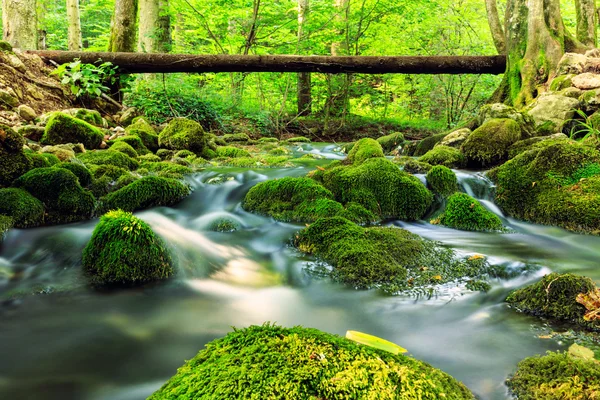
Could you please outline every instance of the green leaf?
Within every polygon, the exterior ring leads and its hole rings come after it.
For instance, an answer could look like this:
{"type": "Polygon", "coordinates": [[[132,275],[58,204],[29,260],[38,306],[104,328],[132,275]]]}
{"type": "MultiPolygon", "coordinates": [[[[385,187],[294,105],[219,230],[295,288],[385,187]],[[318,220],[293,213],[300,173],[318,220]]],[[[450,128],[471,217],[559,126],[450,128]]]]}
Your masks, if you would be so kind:
{"type": "Polygon", "coordinates": [[[347,331],[346,338],[355,342],[375,348],[389,352],[393,354],[405,353],[409,351],[393,343],[381,338],[375,336],[360,332],[354,331],[347,331]]]}

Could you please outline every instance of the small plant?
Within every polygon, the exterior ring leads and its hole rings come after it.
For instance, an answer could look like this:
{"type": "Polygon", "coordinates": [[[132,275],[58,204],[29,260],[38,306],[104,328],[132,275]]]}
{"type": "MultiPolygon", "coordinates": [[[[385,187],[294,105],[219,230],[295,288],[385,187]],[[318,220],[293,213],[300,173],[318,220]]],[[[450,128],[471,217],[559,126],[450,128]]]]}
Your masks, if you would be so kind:
{"type": "Polygon", "coordinates": [[[113,85],[122,81],[117,71],[118,67],[109,62],[105,62],[98,65],[82,63],[77,59],[73,62],[60,65],[52,74],[58,75],[63,85],[69,85],[72,93],[77,97],[88,96],[93,98],[98,97],[106,93],[111,89],[106,85],[113,85]]]}
{"type": "Polygon", "coordinates": [[[566,121],[574,124],[574,126],[570,130],[569,135],[571,139],[581,138],[583,141],[589,137],[593,137],[600,138],[600,131],[595,125],[589,117],[581,110],[575,110],[576,114],[582,119],[573,119],[566,121]]]}

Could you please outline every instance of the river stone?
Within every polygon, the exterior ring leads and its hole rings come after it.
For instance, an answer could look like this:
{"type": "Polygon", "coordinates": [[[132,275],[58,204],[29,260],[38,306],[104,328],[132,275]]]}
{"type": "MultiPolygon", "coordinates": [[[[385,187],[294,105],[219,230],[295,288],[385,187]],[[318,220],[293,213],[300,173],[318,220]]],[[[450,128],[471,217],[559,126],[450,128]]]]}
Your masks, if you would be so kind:
{"type": "Polygon", "coordinates": [[[572,119],[575,113],[575,109],[578,109],[580,105],[580,101],[576,99],[556,94],[547,94],[539,97],[529,109],[528,114],[533,118],[536,127],[538,127],[549,121],[559,127],[563,125],[565,121],[572,119]]]}
{"type": "Polygon", "coordinates": [[[588,72],[575,76],[572,80],[572,84],[577,88],[584,90],[588,90],[593,89],[600,88],[600,75],[598,74],[588,72]]]}
{"type": "Polygon", "coordinates": [[[569,87],[559,92],[560,95],[572,98],[577,99],[584,93],[583,91],[577,88],[573,87],[569,87]]]}
{"type": "Polygon", "coordinates": [[[39,126],[33,125],[26,125],[19,128],[18,128],[17,132],[22,136],[30,140],[34,141],[39,142],[44,133],[44,128],[39,126]]]}
{"type": "Polygon", "coordinates": [[[119,119],[119,123],[124,126],[126,126],[130,125],[133,121],[133,119],[139,115],[138,111],[135,107],[131,107],[124,110],[119,119]]]}
{"type": "Polygon", "coordinates": [[[16,96],[10,93],[9,91],[0,89],[0,104],[3,104],[11,108],[18,106],[19,102],[19,101],[16,96]]]}
{"type": "Polygon", "coordinates": [[[472,132],[469,128],[463,128],[450,133],[444,137],[441,141],[433,147],[441,146],[445,146],[457,148],[460,148],[463,142],[466,141],[472,132]]]}
{"type": "Polygon", "coordinates": [[[565,53],[559,62],[557,69],[558,75],[573,74],[580,74],[584,72],[584,68],[588,61],[588,57],[582,54],[572,53],[565,53]]]}
{"type": "Polygon", "coordinates": [[[12,67],[18,71],[22,73],[25,73],[27,69],[25,65],[18,56],[17,56],[13,53],[10,53],[6,54],[8,64],[12,67]]]}
{"type": "Polygon", "coordinates": [[[37,116],[34,110],[30,107],[26,105],[23,104],[18,106],[18,113],[21,118],[27,121],[33,121],[37,116]]]}

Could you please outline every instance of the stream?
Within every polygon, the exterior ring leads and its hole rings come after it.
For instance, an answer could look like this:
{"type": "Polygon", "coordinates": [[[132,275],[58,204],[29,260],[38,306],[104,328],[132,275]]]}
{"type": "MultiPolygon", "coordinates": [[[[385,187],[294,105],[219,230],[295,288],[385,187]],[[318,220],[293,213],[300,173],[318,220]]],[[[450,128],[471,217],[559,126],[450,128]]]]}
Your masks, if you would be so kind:
{"type": "MultiPolygon", "coordinates": [[[[407,348],[411,355],[449,373],[466,384],[481,399],[510,399],[504,381],[522,358],[549,350],[566,349],[566,344],[537,337],[544,322],[511,310],[502,302],[510,290],[536,280],[550,271],[575,272],[600,281],[600,237],[579,235],[557,228],[530,224],[504,217],[493,203],[491,183],[480,173],[456,170],[462,188],[500,216],[515,233],[501,234],[458,231],[422,222],[389,221],[385,224],[401,227],[455,249],[459,254],[484,254],[494,263],[519,271],[531,265],[539,267],[510,280],[494,280],[488,293],[465,292],[451,286],[441,288],[434,297],[386,296],[375,290],[359,291],[307,275],[303,268],[312,260],[289,246],[290,239],[303,225],[287,224],[245,212],[240,203],[250,187],[267,179],[304,175],[313,167],[301,166],[292,168],[247,169],[223,167],[211,168],[187,178],[195,192],[173,208],[160,207],[136,213],[167,241],[173,252],[178,271],[176,277],[165,283],[118,291],[96,291],[88,288],[80,266],[81,251],[90,238],[98,220],[68,225],[10,231],[0,250],[0,399],[142,400],[155,391],[208,342],[226,334],[232,329],[268,321],[287,326],[302,325],[341,335],[352,329],[380,336],[407,348]],[[208,226],[221,217],[234,218],[242,228],[232,233],[211,232],[208,226]],[[13,296],[34,291],[37,295],[13,296]]],[[[294,154],[315,153],[334,160],[345,157],[331,145],[315,144],[296,147],[294,154]]],[[[323,165],[329,161],[325,159],[314,162],[323,165]]]]}

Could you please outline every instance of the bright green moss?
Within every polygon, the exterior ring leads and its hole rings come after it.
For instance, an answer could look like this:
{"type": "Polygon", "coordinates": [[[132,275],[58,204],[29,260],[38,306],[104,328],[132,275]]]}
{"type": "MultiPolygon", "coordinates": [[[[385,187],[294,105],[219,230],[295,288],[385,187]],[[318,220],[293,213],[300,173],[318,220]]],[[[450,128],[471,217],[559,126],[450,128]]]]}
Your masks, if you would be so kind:
{"type": "Polygon", "coordinates": [[[335,199],[343,204],[352,201],[357,202],[374,213],[376,211],[381,218],[395,218],[407,220],[416,220],[421,218],[432,204],[433,196],[417,178],[402,171],[389,160],[380,157],[367,159],[358,165],[333,167],[323,172],[323,183],[334,195],[335,199]],[[370,208],[359,196],[355,196],[357,190],[367,194],[377,202],[377,210],[370,208]]]}
{"type": "Polygon", "coordinates": [[[303,136],[295,136],[297,137],[292,137],[286,140],[287,142],[292,143],[310,143],[311,141],[310,139],[303,136]]]}
{"type": "Polygon", "coordinates": [[[518,141],[509,147],[508,152],[509,160],[524,152],[530,150],[540,149],[551,146],[558,143],[570,140],[566,136],[563,138],[535,137],[534,137],[518,141]]]}
{"type": "Polygon", "coordinates": [[[234,158],[247,157],[251,157],[250,153],[247,151],[243,149],[231,146],[226,146],[222,147],[218,147],[216,151],[217,156],[220,157],[234,158]]]}
{"type": "Polygon", "coordinates": [[[15,228],[28,228],[43,225],[44,219],[44,206],[40,201],[25,190],[14,188],[8,188],[4,189],[0,189],[0,214],[11,217],[15,228]]]}
{"type": "Polygon", "coordinates": [[[175,179],[181,179],[184,175],[188,175],[194,172],[188,167],[174,163],[166,161],[161,162],[143,162],[139,165],[141,169],[145,169],[150,172],[158,174],[162,174],[167,177],[172,177],[175,179]]]}
{"type": "Polygon", "coordinates": [[[446,167],[441,165],[437,165],[432,167],[426,176],[428,187],[435,193],[445,198],[458,190],[457,178],[453,171],[446,167]]]}
{"type": "Polygon", "coordinates": [[[448,198],[445,211],[439,219],[440,224],[456,229],[471,231],[498,231],[503,229],[502,223],[498,216],[484,208],[477,200],[464,193],[455,193],[448,198]]]}
{"type": "Polygon", "coordinates": [[[119,137],[111,142],[111,150],[115,144],[124,142],[134,149],[136,152],[136,156],[129,156],[134,158],[140,155],[149,154],[150,152],[143,142],[138,136],[132,135],[125,136],[119,137]]]}
{"type": "Polygon", "coordinates": [[[276,138],[272,137],[262,137],[257,141],[260,143],[276,143],[280,141],[276,138]]]}
{"type": "Polygon", "coordinates": [[[243,133],[239,133],[235,134],[226,134],[222,136],[222,138],[225,142],[229,143],[234,142],[247,142],[251,139],[250,138],[247,134],[243,133]]]}
{"type": "Polygon", "coordinates": [[[348,154],[347,163],[358,165],[370,158],[374,158],[385,157],[381,146],[376,140],[369,138],[363,138],[357,142],[352,148],[348,154]]]}
{"type": "Polygon", "coordinates": [[[462,145],[462,151],[465,155],[470,166],[477,167],[490,167],[508,160],[508,150],[511,145],[521,139],[522,132],[519,124],[511,119],[492,119],[482,125],[473,132],[462,145]]]}
{"type": "Polygon", "coordinates": [[[81,109],[74,109],[68,110],[70,115],[76,118],[84,121],[90,124],[95,125],[100,127],[103,126],[103,122],[102,117],[99,111],[95,110],[85,109],[79,108],[81,109]]]}
{"type": "Polygon", "coordinates": [[[130,173],[127,169],[108,164],[104,165],[97,165],[99,166],[91,165],[90,170],[94,179],[100,179],[104,177],[108,177],[112,180],[117,180],[120,176],[126,175],[130,173]]]}
{"type": "Polygon", "coordinates": [[[79,182],[82,187],[87,187],[92,181],[92,177],[91,173],[84,165],[73,162],[74,163],[68,162],[57,164],[56,167],[66,169],[70,171],[78,178],[79,182]]]}
{"type": "Polygon", "coordinates": [[[442,165],[451,168],[465,168],[467,163],[466,159],[459,149],[447,146],[436,146],[418,159],[420,162],[424,162],[433,165],[442,165]]]}
{"type": "Polygon", "coordinates": [[[196,156],[196,154],[188,150],[181,150],[177,152],[176,152],[173,157],[176,158],[183,158],[192,157],[196,156]]]}
{"type": "Polygon", "coordinates": [[[507,380],[507,385],[515,396],[520,400],[591,400],[599,398],[600,388],[600,368],[596,360],[587,360],[574,357],[567,353],[555,352],[549,352],[544,356],[528,357],[519,363],[516,373],[507,380]]]}
{"type": "Polygon", "coordinates": [[[378,138],[377,141],[381,146],[385,153],[389,153],[391,152],[400,146],[405,142],[404,134],[397,132],[395,132],[388,135],[383,136],[378,138]]]}
{"type": "Polygon", "coordinates": [[[125,133],[129,136],[136,136],[140,138],[144,146],[148,149],[154,152],[158,150],[158,136],[155,130],[149,122],[145,118],[141,117],[136,117],[131,125],[126,128],[125,133]]]}
{"type": "Polygon", "coordinates": [[[142,162],[160,162],[162,159],[158,156],[154,154],[149,153],[138,157],[138,161],[142,162]]]}
{"type": "Polygon", "coordinates": [[[171,150],[163,149],[159,149],[155,154],[163,160],[169,160],[169,159],[173,158],[176,153],[175,151],[171,150]]]}
{"type": "Polygon", "coordinates": [[[594,282],[589,278],[568,273],[566,274],[553,273],[545,276],[541,281],[524,288],[513,291],[508,295],[506,302],[519,310],[529,314],[549,318],[554,320],[571,322],[586,327],[600,327],[597,320],[593,322],[588,322],[583,319],[587,309],[576,301],[577,295],[581,293],[586,294],[591,292],[596,289],[594,282]]]}
{"type": "Polygon", "coordinates": [[[82,188],[77,177],[69,170],[62,168],[50,167],[52,168],[39,168],[31,170],[19,178],[13,183],[15,187],[24,189],[43,202],[46,207],[47,213],[46,222],[52,224],[58,224],[78,221],[89,219],[93,213],[95,208],[95,200],[91,193],[82,188]]]}
{"type": "Polygon", "coordinates": [[[239,230],[241,227],[239,223],[233,219],[229,218],[219,218],[211,223],[209,229],[212,231],[225,233],[226,232],[233,232],[239,230]]]}
{"type": "Polygon", "coordinates": [[[433,166],[430,164],[419,161],[407,156],[400,156],[402,157],[397,157],[393,159],[394,163],[402,167],[405,172],[412,174],[426,174],[433,166]]]}
{"type": "Polygon", "coordinates": [[[110,149],[113,151],[118,151],[132,158],[137,158],[138,154],[136,150],[130,145],[124,141],[116,141],[111,145],[110,149]]]}
{"type": "Polygon", "coordinates": [[[424,400],[445,399],[450,400],[475,399],[466,387],[445,373],[425,363],[403,355],[395,355],[313,329],[299,327],[284,328],[273,325],[262,325],[234,331],[222,338],[211,342],[191,360],[186,363],[165,385],[151,396],[148,400],[188,400],[212,398],[217,392],[220,399],[363,399],[367,400],[384,399],[424,400]]]}
{"type": "Polygon", "coordinates": [[[165,178],[152,176],[148,176],[140,179],[116,191],[109,194],[101,199],[102,204],[101,209],[105,211],[119,209],[131,212],[157,206],[170,206],[177,203],[189,195],[191,193],[189,186],[176,180],[165,178]]]}
{"type": "Polygon", "coordinates": [[[174,150],[189,150],[200,155],[204,150],[207,145],[207,137],[201,125],[194,121],[184,118],[176,118],[171,120],[159,136],[159,147],[174,150]]]}
{"type": "Polygon", "coordinates": [[[127,212],[119,210],[109,212],[101,218],[83,252],[82,262],[84,270],[88,276],[91,283],[95,286],[124,285],[133,285],[166,279],[173,274],[173,265],[171,257],[164,243],[152,230],[146,223],[127,212]]]}
{"type": "Polygon", "coordinates": [[[82,143],[88,149],[95,149],[99,148],[104,138],[104,133],[99,129],[82,120],[75,118],[63,113],[58,112],[53,114],[48,121],[41,143],[51,145],[66,143],[82,143]]]}
{"type": "Polygon", "coordinates": [[[42,155],[43,154],[38,153],[26,152],[26,155],[32,163],[32,169],[35,168],[42,168],[49,167],[51,166],[47,158],[42,155]]]}
{"type": "Polygon", "coordinates": [[[5,125],[0,125],[0,187],[5,186],[9,186],[13,180],[17,178],[29,170],[33,167],[33,161],[23,151],[23,147],[25,143],[25,139],[18,134],[11,128],[5,125]]]}
{"type": "Polygon", "coordinates": [[[122,152],[108,149],[110,150],[99,150],[78,154],[77,158],[89,168],[92,166],[106,165],[110,165],[121,168],[130,170],[134,170],[140,166],[138,162],[122,152]]]}
{"type": "Polygon", "coordinates": [[[436,134],[421,140],[417,142],[414,146],[414,150],[411,151],[410,146],[406,150],[406,155],[414,156],[417,157],[421,156],[425,154],[429,151],[447,135],[447,133],[439,133],[441,134],[436,134]]]}
{"type": "Polygon", "coordinates": [[[53,166],[58,164],[61,162],[59,158],[55,155],[50,153],[41,153],[41,156],[44,157],[47,162],[49,166],[53,166]]]}
{"type": "Polygon", "coordinates": [[[288,155],[290,152],[290,150],[286,149],[288,148],[275,146],[276,147],[268,149],[264,148],[263,150],[267,150],[269,155],[278,156],[284,155],[288,155]]]}

